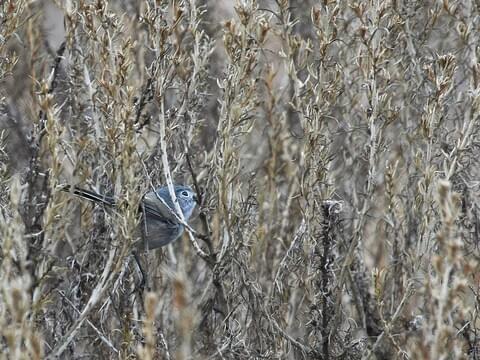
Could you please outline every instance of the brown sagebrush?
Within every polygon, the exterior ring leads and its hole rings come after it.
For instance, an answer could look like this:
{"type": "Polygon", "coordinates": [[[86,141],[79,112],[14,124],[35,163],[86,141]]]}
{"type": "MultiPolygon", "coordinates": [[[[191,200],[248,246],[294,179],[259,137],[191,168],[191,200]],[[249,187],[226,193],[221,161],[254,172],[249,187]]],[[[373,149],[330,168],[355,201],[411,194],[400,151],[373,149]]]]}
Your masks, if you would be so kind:
{"type": "Polygon", "coordinates": [[[477,359],[479,355],[479,179],[480,62],[478,54],[479,5],[473,1],[445,1],[441,2],[241,0],[235,1],[151,0],[0,1],[0,359],[44,358],[247,359],[477,359]],[[200,207],[181,239],[165,248],[137,255],[147,275],[146,288],[132,252],[139,222],[138,209],[142,195],[158,185],[190,184],[199,197],[200,207]],[[118,198],[117,210],[110,212],[60,191],[67,185],[94,189],[118,198]]]}

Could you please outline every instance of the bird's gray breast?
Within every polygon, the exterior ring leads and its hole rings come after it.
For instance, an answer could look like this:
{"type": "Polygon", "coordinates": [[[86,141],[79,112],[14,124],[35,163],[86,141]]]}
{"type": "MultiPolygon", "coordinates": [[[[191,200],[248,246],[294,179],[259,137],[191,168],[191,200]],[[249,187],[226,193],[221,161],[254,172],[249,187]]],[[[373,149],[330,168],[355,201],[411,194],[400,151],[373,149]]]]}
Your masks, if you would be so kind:
{"type": "Polygon", "coordinates": [[[147,216],[142,219],[142,229],[143,241],[142,248],[151,250],[167,245],[178,238],[182,234],[184,226],[180,224],[166,219],[162,220],[155,217],[151,217],[147,215],[147,216]]]}

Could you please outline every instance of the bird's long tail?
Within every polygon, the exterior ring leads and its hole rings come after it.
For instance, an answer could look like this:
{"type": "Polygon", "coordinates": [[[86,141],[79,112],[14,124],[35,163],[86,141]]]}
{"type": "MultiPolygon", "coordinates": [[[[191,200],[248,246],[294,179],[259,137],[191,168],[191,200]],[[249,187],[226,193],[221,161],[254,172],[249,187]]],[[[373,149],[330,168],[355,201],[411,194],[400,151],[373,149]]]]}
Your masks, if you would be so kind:
{"type": "Polygon", "coordinates": [[[77,187],[73,187],[69,185],[64,185],[60,190],[67,192],[72,193],[77,196],[88,200],[94,202],[102,204],[108,206],[112,206],[112,207],[116,205],[115,199],[113,197],[96,193],[96,192],[83,189],[77,187]]]}

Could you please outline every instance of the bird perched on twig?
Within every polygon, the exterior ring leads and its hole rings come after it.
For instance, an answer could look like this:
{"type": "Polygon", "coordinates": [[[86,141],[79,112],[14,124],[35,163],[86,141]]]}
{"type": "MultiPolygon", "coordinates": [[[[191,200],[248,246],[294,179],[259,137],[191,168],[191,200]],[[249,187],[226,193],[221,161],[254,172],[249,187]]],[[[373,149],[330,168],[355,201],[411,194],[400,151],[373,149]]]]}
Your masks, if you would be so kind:
{"type": "MultiPolygon", "coordinates": [[[[152,250],[160,247],[165,246],[179,238],[184,231],[184,227],[175,211],[175,206],[171,197],[167,186],[162,186],[153,191],[147,192],[142,198],[139,209],[141,216],[140,228],[142,240],[137,247],[142,250],[152,250]]],[[[174,188],[175,195],[186,222],[191,216],[197,203],[197,198],[195,193],[189,186],[181,185],[175,185],[174,188]]],[[[76,187],[65,185],[61,190],[103,205],[107,207],[115,208],[117,204],[116,198],[76,187]]]]}

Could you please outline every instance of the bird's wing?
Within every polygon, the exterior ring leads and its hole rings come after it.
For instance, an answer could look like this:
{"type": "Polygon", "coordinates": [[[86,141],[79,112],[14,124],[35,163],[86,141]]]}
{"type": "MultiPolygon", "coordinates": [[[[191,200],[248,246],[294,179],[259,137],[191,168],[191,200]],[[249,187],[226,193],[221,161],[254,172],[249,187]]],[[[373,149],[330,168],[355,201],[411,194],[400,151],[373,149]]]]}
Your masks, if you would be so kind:
{"type": "Polygon", "coordinates": [[[152,217],[158,220],[169,222],[177,223],[178,222],[175,216],[169,208],[161,202],[161,201],[154,192],[149,192],[143,197],[141,207],[147,217],[152,217]]]}
{"type": "Polygon", "coordinates": [[[154,249],[166,245],[176,239],[180,235],[183,230],[183,226],[180,225],[177,220],[168,208],[157,197],[155,193],[147,193],[142,200],[140,206],[140,210],[143,214],[142,219],[142,230],[144,237],[144,242],[141,246],[148,244],[148,249],[154,249]]]}

